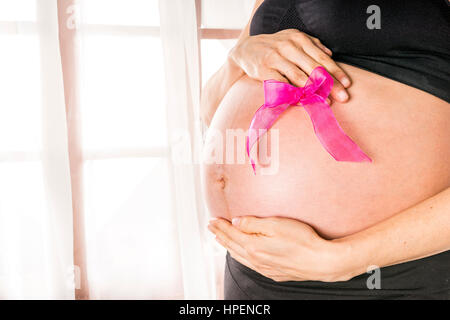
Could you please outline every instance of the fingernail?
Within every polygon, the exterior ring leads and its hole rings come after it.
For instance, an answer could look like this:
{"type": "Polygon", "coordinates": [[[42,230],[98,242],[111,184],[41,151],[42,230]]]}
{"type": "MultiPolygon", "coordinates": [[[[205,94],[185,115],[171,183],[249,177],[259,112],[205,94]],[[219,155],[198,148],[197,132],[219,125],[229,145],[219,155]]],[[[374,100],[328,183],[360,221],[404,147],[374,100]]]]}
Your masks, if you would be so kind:
{"type": "Polygon", "coordinates": [[[346,87],[350,86],[350,80],[348,78],[344,77],[343,79],[342,77],[341,83],[346,87]]]}
{"type": "Polygon", "coordinates": [[[348,98],[348,94],[344,91],[340,91],[338,94],[339,98],[343,101],[346,101],[348,98]]]}
{"type": "Polygon", "coordinates": [[[240,221],[240,218],[234,218],[232,219],[232,223],[234,226],[238,226],[240,221]]]}

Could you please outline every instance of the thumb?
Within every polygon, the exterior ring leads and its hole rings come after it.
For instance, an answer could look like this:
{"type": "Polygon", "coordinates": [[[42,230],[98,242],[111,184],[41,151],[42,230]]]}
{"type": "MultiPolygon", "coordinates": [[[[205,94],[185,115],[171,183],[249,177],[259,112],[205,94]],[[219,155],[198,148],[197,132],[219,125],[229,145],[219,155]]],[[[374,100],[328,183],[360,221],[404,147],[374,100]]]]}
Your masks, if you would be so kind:
{"type": "Polygon", "coordinates": [[[261,218],[250,216],[245,216],[243,217],[236,217],[232,219],[232,224],[241,231],[245,233],[254,234],[261,234],[271,236],[274,234],[274,229],[273,220],[269,218],[261,218]]]}

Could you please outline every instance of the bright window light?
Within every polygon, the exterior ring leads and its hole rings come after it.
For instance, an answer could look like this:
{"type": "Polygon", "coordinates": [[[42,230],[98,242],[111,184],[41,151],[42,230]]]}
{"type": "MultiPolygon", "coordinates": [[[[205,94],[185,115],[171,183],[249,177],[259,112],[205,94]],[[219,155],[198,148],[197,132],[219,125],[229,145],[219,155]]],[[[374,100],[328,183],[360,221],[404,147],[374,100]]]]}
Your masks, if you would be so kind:
{"type": "Polygon", "coordinates": [[[27,36],[19,35],[0,35],[0,41],[1,45],[0,54],[0,152],[25,151],[38,151],[41,147],[42,110],[41,103],[40,51],[38,35],[31,35],[27,36]]]}
{"type": "Polygon", "coordinates": [[[202,81],[204,85],[208,79],[225,63],[229,51],[236,42],[236,39],[226,40],[209,39],[205,39],[201,41],[202,58],[202,81]]]}
{"type": "Polygon", "coordinates": [[[93,24],[130,25],[155,26],[159,26],[159,0],[83,0],[82,5],[82,14],[84,23],[93,24]]]}
{"type": "Polygon", "coordinates": [[[133,297],[137,299],[166,298],[182,296],[183,292],[179,285],[181,281],[178,241],[171,205],[170,181],[167,158],[142,159],[121,159],[85,161],[85,168],[85,221],[87,240],[87,250],[88,272],[91,276],[90,286],[93,292],[93,299],[97,296],[106,299],[133,297]]]}
{"type": "Polygon", "coordinates": [[[82,136],[83,146],[86,150],[116,148],[143,148],[163,146],[167,146],[167,127],[165,105],[165,89],[162,48],[159,38],[145,37],[97,35],[86,35],[83,40],[82,112],[82,136]]]}
{"type": "Polygon", "coordinates": [[[36,1],[42,1],[40,0],[0,0],[0,21],[36,21],[36,1]]]}

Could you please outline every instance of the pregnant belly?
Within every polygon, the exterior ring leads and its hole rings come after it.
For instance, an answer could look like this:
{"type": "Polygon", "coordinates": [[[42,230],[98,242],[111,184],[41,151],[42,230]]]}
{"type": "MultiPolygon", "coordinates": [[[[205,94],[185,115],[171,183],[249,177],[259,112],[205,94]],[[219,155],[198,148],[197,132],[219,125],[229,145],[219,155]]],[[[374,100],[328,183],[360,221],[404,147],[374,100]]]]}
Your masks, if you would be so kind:
{"type": "Polygon", "coordinates": [[[450,104],[422,91],[360,69],[342,64],[353,80],[349,93],[352,99],[344,104],[333,102],[332,109],[343,130],[373,159],[372,163],[359,163],[337,162],[328,154],[316,138],[312,125],[305,111],[299,107],[292,107],[285,111],[258,146],[253,157],[259,160],[257,175],[254,175],[244,148],[245,134],[255,110],[263,103],[263,91],[261,83],[245,77],[235,83],[224,98],[213,119],[207,134],[202,167],[202,175],[205,198],[212,216],[230,219],[236,216],[250,215],[263,217],[278,216],[294,218],[311,225],[325,238],[338,238],[366,228],[437,193],[450,185],[450,104]]]}

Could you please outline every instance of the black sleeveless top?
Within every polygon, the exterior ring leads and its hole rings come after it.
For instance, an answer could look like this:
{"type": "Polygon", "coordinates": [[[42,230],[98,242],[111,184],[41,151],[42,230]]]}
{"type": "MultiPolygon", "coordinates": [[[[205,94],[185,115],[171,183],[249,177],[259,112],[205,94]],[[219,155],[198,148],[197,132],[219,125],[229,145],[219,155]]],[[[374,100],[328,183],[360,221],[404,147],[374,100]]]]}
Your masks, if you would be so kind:
{"type": "Polygon", "coordinates": [[[356,66],[428,92],[450,103],[450,0],[277,0],[265,0],[255,13],[250,28],[250,35],[274,33],[284,29],[295,28],[320,39],[322,43],[332,50],[334,60],[356,66]],[[372,5],[378,6],[379,12],[367,9],[372,5]]]}

